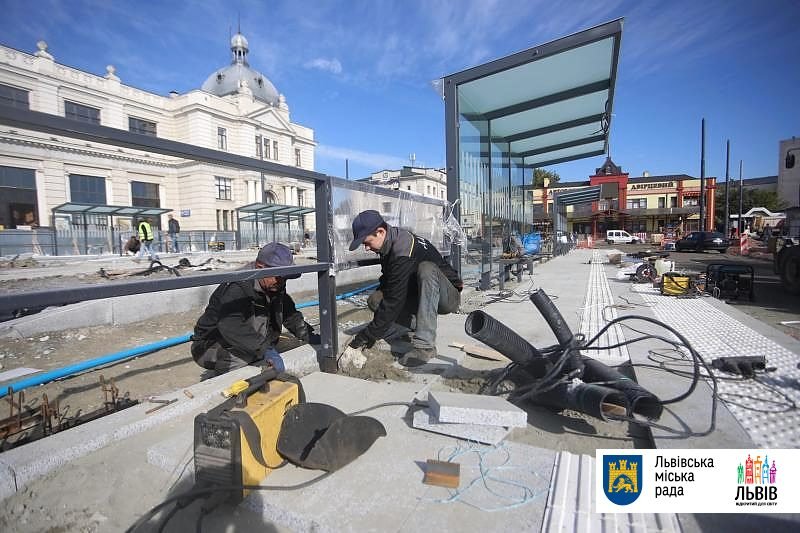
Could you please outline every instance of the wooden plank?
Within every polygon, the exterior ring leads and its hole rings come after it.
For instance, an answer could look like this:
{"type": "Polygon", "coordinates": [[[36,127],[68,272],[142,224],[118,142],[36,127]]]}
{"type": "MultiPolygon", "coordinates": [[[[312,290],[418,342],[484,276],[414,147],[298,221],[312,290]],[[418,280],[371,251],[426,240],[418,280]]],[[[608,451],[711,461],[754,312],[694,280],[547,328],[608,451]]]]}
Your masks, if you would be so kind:
{"type": "Polygon", "coordinates": [[[465,344],[453,341],[448,345],[460,349],[469,355],[480,358],[503,362],[509,361],[510,359],[501,353],[493,349],[484,346],[472,344],[465,344]]]}

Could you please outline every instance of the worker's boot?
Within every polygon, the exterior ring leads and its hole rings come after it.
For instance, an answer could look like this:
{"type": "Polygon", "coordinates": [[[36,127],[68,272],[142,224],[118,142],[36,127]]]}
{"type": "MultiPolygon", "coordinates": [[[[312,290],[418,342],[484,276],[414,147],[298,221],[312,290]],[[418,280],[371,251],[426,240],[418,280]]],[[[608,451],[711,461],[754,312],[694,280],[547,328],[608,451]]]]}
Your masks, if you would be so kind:
{"type": "Polygon", "coordinates": [[[424,348],[416,347],[409,352],[408,352],[397,360],[400,365],[408,368],[421,366],[427,363],[429,360],[437,357],[437,352],[436,348],[424,348]]]}

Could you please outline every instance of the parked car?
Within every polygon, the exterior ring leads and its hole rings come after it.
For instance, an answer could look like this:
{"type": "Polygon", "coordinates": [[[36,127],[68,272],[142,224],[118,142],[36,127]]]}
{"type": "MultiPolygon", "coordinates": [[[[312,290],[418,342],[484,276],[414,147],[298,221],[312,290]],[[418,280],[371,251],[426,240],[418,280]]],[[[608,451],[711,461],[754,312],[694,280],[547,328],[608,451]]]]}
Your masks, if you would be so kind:
{"type": "Polygon", "coordinates": [[[622,243],[626,243],[635,244],[642,242],[638,237],[631,235],[626,231],[622,230],[606,230],[606,242],[610,244],[622,243]]]}
{"type": "Polygon", "coordinates": [[[704,232],[696,231],[690,233],[675,243],[675,247],[677,251],[694,251],[715,250],[724,253],[729,246],[729,239],[719,232],[704,231],[704,232]]]}

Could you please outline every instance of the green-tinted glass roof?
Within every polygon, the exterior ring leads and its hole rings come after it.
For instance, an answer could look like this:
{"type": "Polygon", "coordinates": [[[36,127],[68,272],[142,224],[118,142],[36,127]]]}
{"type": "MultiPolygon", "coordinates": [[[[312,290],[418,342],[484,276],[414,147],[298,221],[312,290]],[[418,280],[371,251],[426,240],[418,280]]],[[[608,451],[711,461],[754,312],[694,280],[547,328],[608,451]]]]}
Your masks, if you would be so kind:
{"type": "Polygon", "coordinates": [[[173,211],[172,209],[148,207],[124,206],[117,206],[101,204],[97,204],[73,202],[68,202],[52,208],[52,212],[82,214],[95,214],[117,216],[158,216],[173,211]]]}
{"type": "Polygon", "coordinates": [[[521,157],[526,166],[539,167],[604,153],[607,147],[623,20],[619,19],[447,77],[444,82],[456,83],[458,112],[466,120],[487,121],[493,144],[508,143],[510,157],[521,157]]]}

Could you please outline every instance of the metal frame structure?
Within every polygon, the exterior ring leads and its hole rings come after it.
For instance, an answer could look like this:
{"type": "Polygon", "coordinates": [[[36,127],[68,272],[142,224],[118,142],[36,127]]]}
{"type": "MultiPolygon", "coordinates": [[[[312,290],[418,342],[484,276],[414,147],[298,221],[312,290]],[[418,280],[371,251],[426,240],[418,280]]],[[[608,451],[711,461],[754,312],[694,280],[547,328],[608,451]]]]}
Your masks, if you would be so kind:
{"type": "MultiPolygon", "coordinates": [[[[64,289],[59,289],[0,295],[0,310],[11,311],[17,309],[67,304],[87,300],[216,284],[224,282],[259,279],[265,277],[294,273],[317,272],[318,281],[321,346],[320,352],[321,370],[328,372],[337,372],[336,356],[338,349],[336,308],[331,246],[327,232],[317,232],[317,263],[312,265],[247,270],[227,273],[158,280],[152,280],[64,289]]],[[[316,224],[318,228],[330,227],[330,204],[331,192],[330,177],[316,172],[160,138],[143,135],[105,126],[79,122],[55,115],[0,105],[0,124],[21,129],[36,131],[110,145],[224,166],[286,176],[314,183],[316,224]]]]}
{"type": "MultiPolygon", "coordinates": [[[[605,153],[607,149],[622,30],[621,18],[572,35],[535,47],[444,77],[442,81],[444,94],[448,201],[452,204],[461,196],[459,117],[485,122],[487,132],[479,134],[481,146],[480,157],[488,160],[489,176],[488,188],[492,191],[492,144],[504,145],[503,159],[510,163],[514,159],[521,159],[523,168],[538,168],[605,153]],[[537,79],[528,79],[538,74],[556,74],[560,65],[558,55],[581,49],[588,51],[593,45],[609,47],[601,51],[586,52],[589,56],[609,57],[610,63],[607,74],[570,85],[570,81],[546,79],[555,89],[549,94],[537,93],[537,79]],[[484,107],[474,114],[471,110],[460,110],[460,95],[469,83],[468,98],[473,107],[484,107]],[[606,95],[605,105],[598,109],[595,102],[590,105],[586,100],[597,99],[598,95],[606,95]],[[543,72],[537,72],[533,64],[542,65],[543,72]],[[484,151],[482,142],[488,142],[488,151],[484,151]],[[560,109],[568,106],[570,114],[560,109]],[[489,108],[492,103],[498,107],[489,108]]],[[[582,65],[563,59],[564,66],[578,80],[582,65]]],[[[460,255],[455,248],[452,254],[453,265],[460,271],[460,255]]],[[[457,205],[455,215],[461,221],[461,207],[457,205]]]]}

